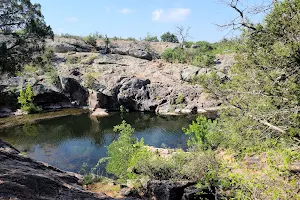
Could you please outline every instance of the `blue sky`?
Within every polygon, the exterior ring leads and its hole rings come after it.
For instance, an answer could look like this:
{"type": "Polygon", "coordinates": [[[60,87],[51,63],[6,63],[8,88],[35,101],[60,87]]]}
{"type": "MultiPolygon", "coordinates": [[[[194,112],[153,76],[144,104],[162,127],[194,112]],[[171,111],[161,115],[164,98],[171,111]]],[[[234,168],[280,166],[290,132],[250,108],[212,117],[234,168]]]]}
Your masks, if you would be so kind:
{"type": "MultiPolygon", "coordinates": [[[[222,24],[227,22],[236,16],[235,12],[217,0],[125,0],[58,0],[32,0],[33,3],[38,3],[42,5],[42,12],[45,17],[46,23],[51,26],[56,34],[67,33],[84,36],[96,32],[106,34],[110,37],[116,36],[125,38],[130,37],[141,38],[145,37],[148,33],[159,36],[167,31],[176,32],[176,26],[192,27],[190,28],[191,41],[207,40],[205,41],[215,42],[220,40],[224,37],[229,37],[233,34],[228,34],[229,30],[221,30],[214,24],[222,24]]],[[[252,3],[260,0],[245,0],[252,3]]]]}

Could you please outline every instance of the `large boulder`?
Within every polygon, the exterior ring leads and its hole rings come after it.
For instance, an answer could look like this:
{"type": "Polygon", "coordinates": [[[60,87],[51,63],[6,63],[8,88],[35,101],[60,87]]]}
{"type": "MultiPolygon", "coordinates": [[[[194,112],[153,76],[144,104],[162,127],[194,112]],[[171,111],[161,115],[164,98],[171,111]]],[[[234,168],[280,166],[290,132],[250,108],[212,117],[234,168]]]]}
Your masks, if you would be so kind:
{"type": "Polygon", "coordinates": [[[80,106],[86,106],[89,94],[88,90],[79,83],[76,79],[67,77],[60,77],[61,84],[63,92],[69,99],[73,105],[80,106]]]}
{"type": "Polygon", "coordinates": [[[154,53],[152,53],[149,51],[144,47],[140,45],[133,46],[129,45],[128,46],[116,47],[112,47],[110,50],[111,53],[116,54],[123,55],[127,55],[138,58],[143,59],[145,59],[151,61],[153,58],[154,53]]]}
{"type": "Polygon", "coordinates": [[[148,79],[140,79],[136,77],[133,77],[129,78],[121,78],[117,83],[116,87],[113,89],[115,93],[118,103],[126,108],[131,109],[129,110],[148,111],[155,111],[157,105],[150,100],[150,97],[148,88],[148,84],[150,84],[150,80],[148,79]]]}

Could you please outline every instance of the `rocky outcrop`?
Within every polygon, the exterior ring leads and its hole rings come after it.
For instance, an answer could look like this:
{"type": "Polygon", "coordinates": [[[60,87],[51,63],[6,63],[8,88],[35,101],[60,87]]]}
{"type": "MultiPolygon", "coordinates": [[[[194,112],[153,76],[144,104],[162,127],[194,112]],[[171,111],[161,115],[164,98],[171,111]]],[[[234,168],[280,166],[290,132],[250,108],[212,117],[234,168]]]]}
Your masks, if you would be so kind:
{"type": "Polygon", "coordinates": [[[215,196],[207,191],[202,191],[196,188],[195,184],[197,184],[195,182],[185,181],[179,181],[175,182],[171,181],[162,181],[152,180],[147,183],[146,192],[145,191],[145,196],[150,199],[161,200],[186,200],[215,199],[215,196]]]}
{"type": "Polygon", "coordinates": [[[31,85],[32,90],[34,95],[33,103],[43,109],[56,109],[86,106],[89,93],[87,89],[80,84],[76,79],[68,77],[57,77],[57,82],[53,83],[44,76],[36,76],[29,77],[25,76],[17,77],[12,77],[8,75],[4,75],[0,77],[0,116],[7,116],[13,114],[17,109],[19,107],[17,98],[18,98],[20,90],[25,88],[28,84],[31,85]]]}
{"type": "Polygon", "coordinates": [[[136,47],[128,46],[126,47],[121,47],[111,48],[110,51],[111,53],[116,54],[123,55],[127,55],[142,59],[145,59],[150,61],[154,58],[152,53],[148,51],[144,48],[140,47],[141,48],[134,46],[136,47]]]}
{"type": "Polygon", "coordinates": [[[65,53],[74,51],[77,52],[91,52],[93,48],[94,47],[86,43],[80,38],[74,38],[58,37],[54,37],[54,40],[47,40],[47,47],[52,49],[55,51],[53,52],[61,53],[65,53]]]}
{"type": "Polygon", "coordinates": [[[102,195],[89,192],[83,189],[81,185],[82,179],[80,175],[68,172],[65,172],[51,166],[41,163],[20,155],[18,150],[14,148],[0,139],[0,199],[30,199],[34,200],[41,199],[103,199],[111,199],[102,195]]]}

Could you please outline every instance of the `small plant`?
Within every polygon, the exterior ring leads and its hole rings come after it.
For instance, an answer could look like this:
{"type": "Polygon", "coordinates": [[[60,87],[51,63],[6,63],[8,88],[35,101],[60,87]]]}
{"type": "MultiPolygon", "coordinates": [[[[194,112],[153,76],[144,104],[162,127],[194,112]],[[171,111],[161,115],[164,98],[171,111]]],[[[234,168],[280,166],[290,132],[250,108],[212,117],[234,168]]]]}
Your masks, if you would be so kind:
{"type": "Polygon", "coordinates": [[[22,110],[27,112],[30,113],[38,112],[40,109],[33,104],[33,93],[30,85],[27,85],[26,89],[25,91],[21,90],[18,99],[18,103],[22,104],[21,105],[21,108],[22,110]]]}
{"type": "Polygon", "coordinates": [[[87,74],[86,82],[86,86],[89,88],[92,88],[94,84],[96,79],[94,77],[92,74],[87,74]]]}
{"type": "Polygon", "coordinates": [[[81,59],[80,57],[68,55],[67,58],[67,63],[70,64],[76,64],[80,63],[81,59]]]}
{"type": "Polygon", "coordinates": [[[177,106],[178,104],[182,104],[183,103],[185,99],[182,93],[180,92],[179,91],[176,101],[177,106]]]}
{"type": "Polygon", "coordinates": [[[129,109],[125,108],[122,104],[120,107],[120,112],[123,113],[128,113],[129,111],[129,109]]]}

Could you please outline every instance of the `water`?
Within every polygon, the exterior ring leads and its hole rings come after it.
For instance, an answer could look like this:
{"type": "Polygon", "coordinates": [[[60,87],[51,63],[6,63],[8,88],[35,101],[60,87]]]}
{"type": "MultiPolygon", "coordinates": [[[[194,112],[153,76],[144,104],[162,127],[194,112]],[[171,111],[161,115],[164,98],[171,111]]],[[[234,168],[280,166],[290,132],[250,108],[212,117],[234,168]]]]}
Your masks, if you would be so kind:
{"type": "MultiPolygon", "coordinates": [[[[87,165],[87,170],[96,165],[99,159],[106,156],[106,147],[119,136],[113,132],[113,127],[119,124],[124,120],[132,125],[135,129],[134,135],[139,139],[143,137],[146,144],[157,147],[186,148],[186,143],[187,137],[182,131],[182,127],[186,127],[195,117],[172,116],[164,117],[149,113],[128,113],[124,114],[116,113],[108,117],[98,119],[94,118],[90,118],[88,114],[83,114],[76,116],[68,116],[41,121],[33,124],[28,124],[4,129],[0,129],[0,138],[8,142],[24,153],[28,156],[39,161],[45,162],[61,169],[74,172],[79,173],[84,163],[87,165]]],[[[99,171],[105,173],[103,164],[99,171]]]]}

